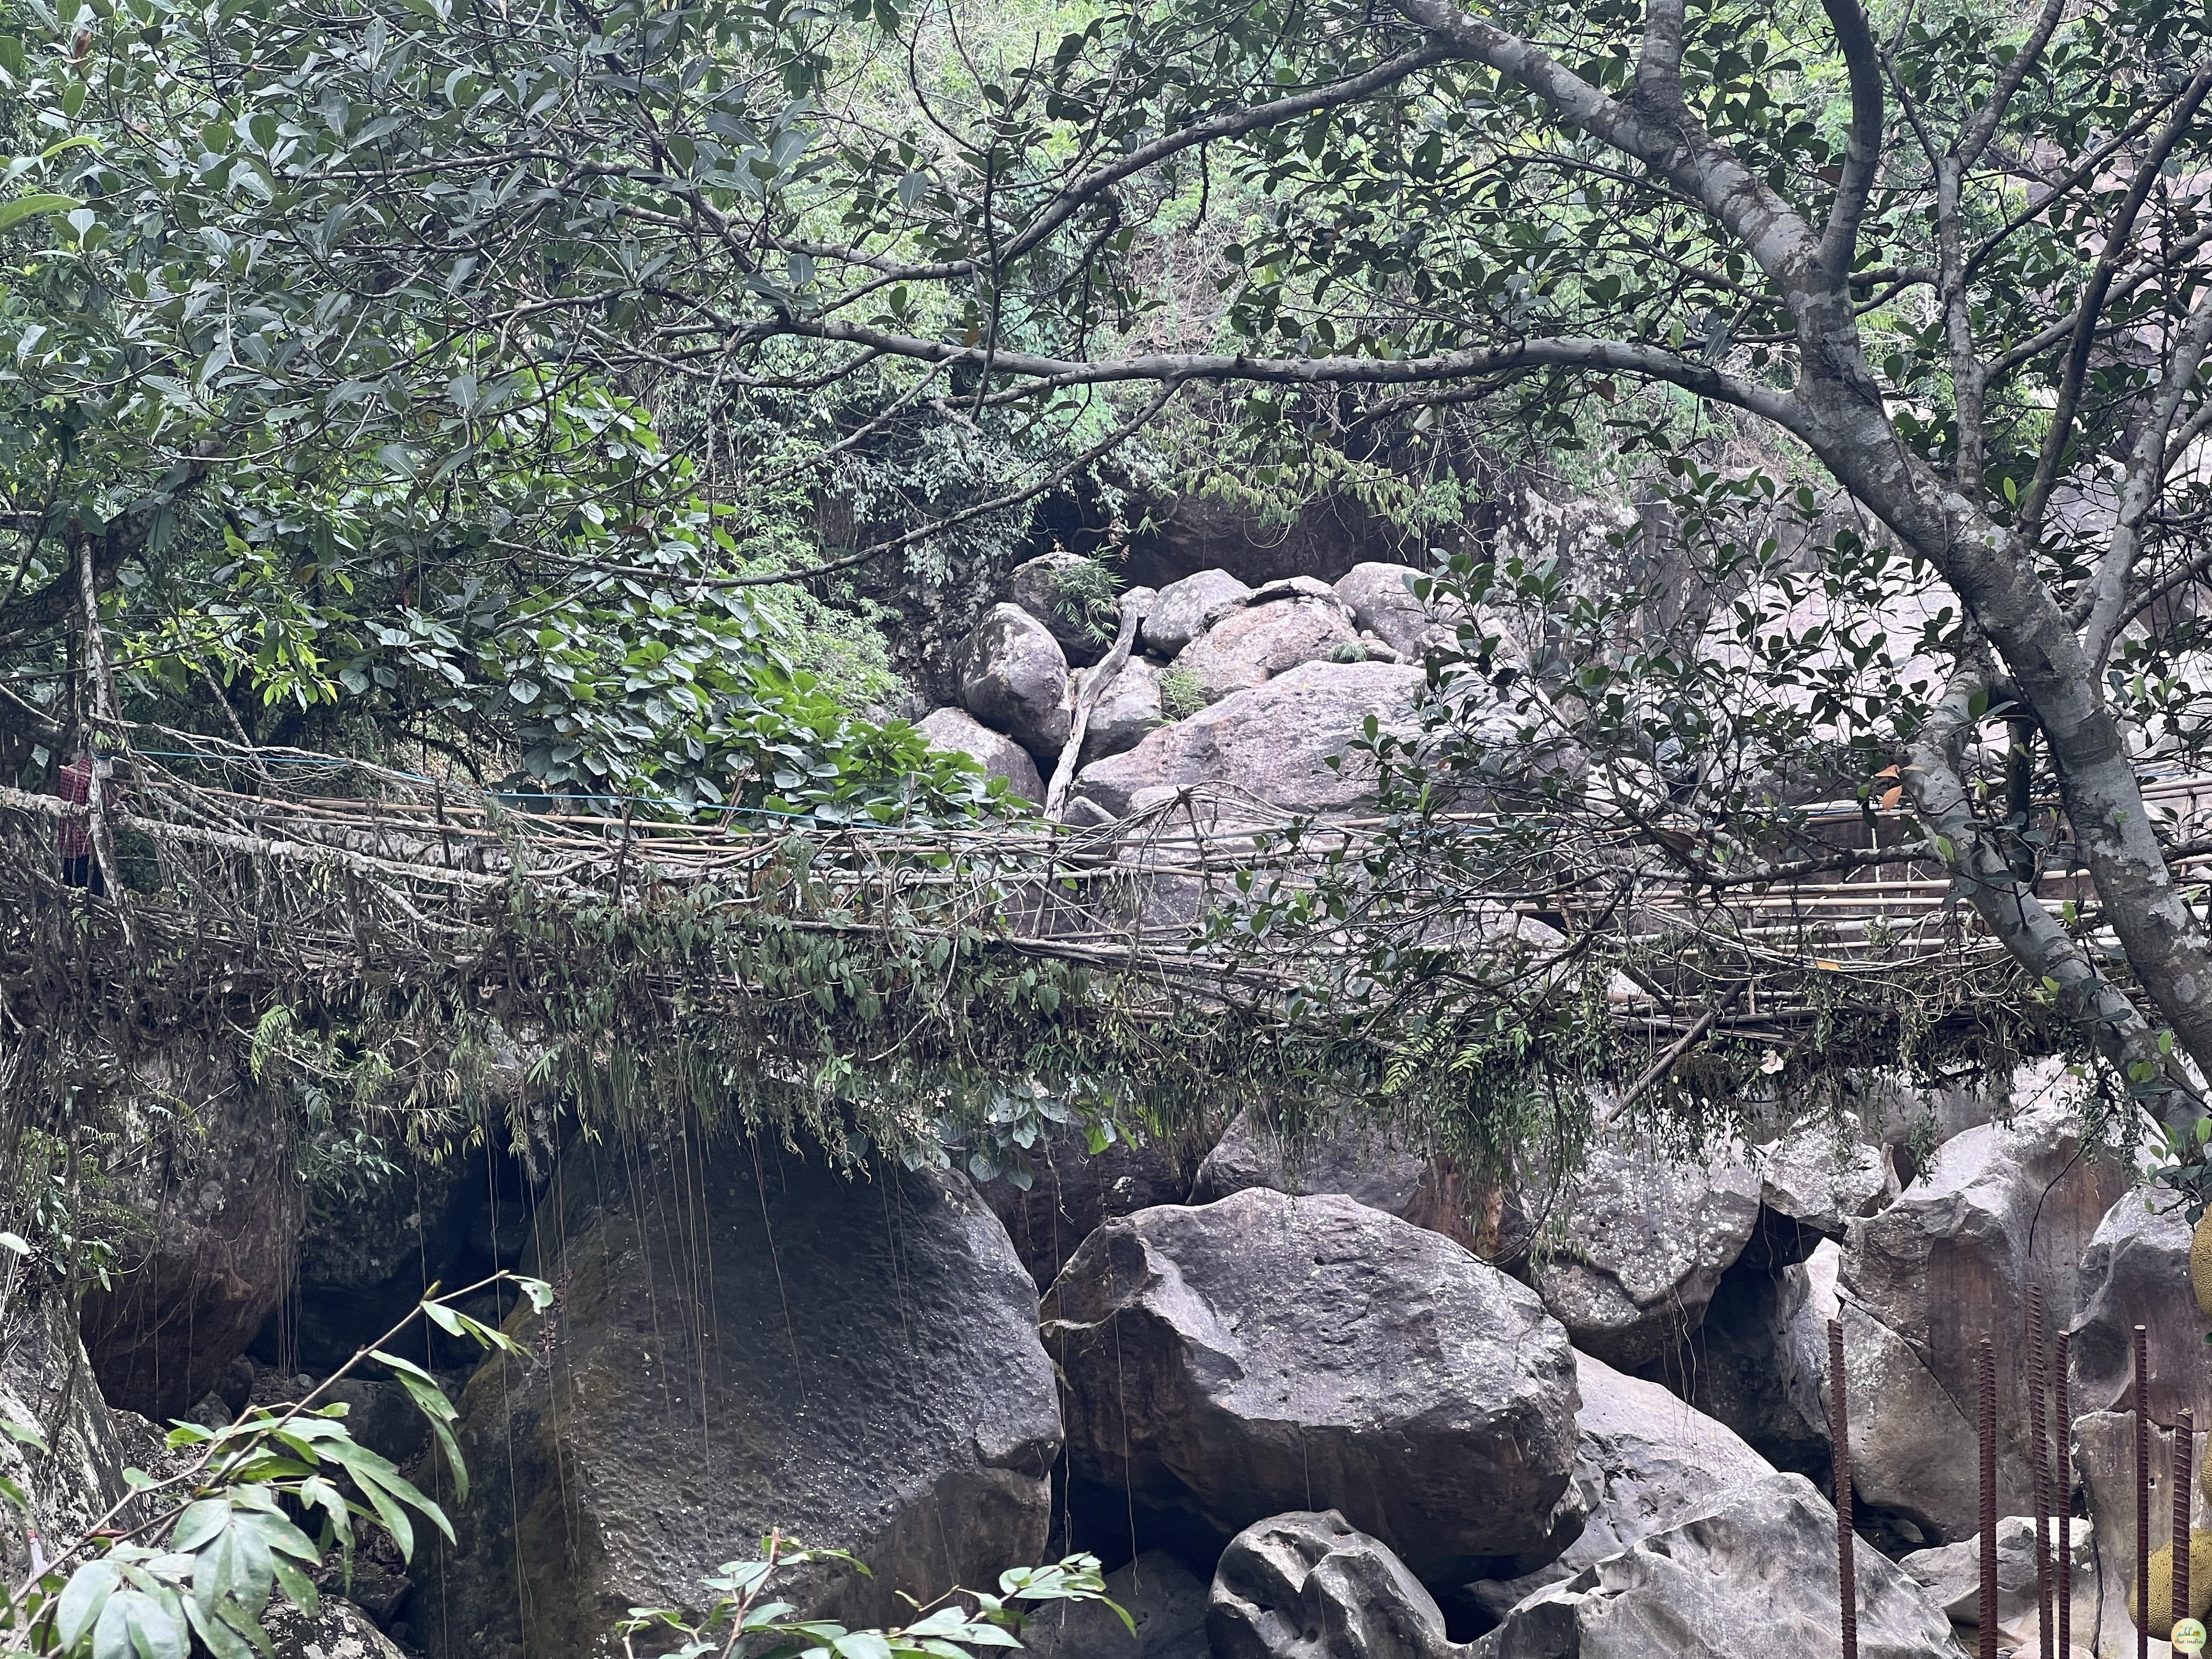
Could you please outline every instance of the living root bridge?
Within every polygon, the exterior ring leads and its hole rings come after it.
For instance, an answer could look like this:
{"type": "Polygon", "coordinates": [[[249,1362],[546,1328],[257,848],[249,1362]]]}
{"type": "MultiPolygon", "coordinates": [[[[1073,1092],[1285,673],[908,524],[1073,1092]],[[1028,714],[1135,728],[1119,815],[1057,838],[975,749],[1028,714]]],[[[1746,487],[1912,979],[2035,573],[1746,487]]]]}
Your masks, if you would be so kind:
{"type": "MultiPolygon", "coordinates": [[[[1485,1109],[1484,1070],[1581,1086],[1634,1075],[1641,1096],[1714,1049],[1893,1062],[1910,1042],[1988,1037],[1990,996],[2017,973],[1912,849],[1850,880],[1818,870],[1740,890],[1689,886],[1666,853],[1593,832],[1496,837],[1496,854],[1395,871],[1376,861],[1403,829],[1383,817],[1297,824],[1261,804],[1201,787],[1115,825],[833,823],[743,811],[691,818],[517,811],[514,802],[326,756],[250,755],[163,732],[109,816],[125,890],[100,898],[63,884],[54,837],[67,808],[56,798],[0,788],[0,1023],[50,1063],[17,1066],[0,1089],[52,1100],[84,1066],[179,1022],[255,1026],[272,1012],[434,1094],[454,1059],[523,1033],[569,1091],[605,1095],[609,1079],[652,1073],[659,1097],[914,1146],[960,1120],[1006,1121],[1009,1091],[1166,1122],[1247,1096],[1390,1095],[1392,1112],[1429,1127],[1485,1109]],[[1468,1044],[1508,1024],[1533,1036],[1507,1046],[1468,1044]]],[[[1469,815],[1428,826],[1480,849],[1495,825],[1469,815]]]]}

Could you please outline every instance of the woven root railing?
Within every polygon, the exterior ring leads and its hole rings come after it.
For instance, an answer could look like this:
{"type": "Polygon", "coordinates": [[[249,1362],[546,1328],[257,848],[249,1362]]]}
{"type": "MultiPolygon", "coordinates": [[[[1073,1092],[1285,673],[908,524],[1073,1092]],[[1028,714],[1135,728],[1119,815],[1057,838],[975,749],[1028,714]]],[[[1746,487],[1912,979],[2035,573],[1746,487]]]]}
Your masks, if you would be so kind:
{"type": "Polygon", "coordinates": [[[1718,891],[1692,887],[1664,851],[1567,821],[1533,836],[1474,814],[1431,827],[1479,855],[1369,868],[1404,839],[1393,819],[1349,817],[1299,826],[1266,804],[1202,787],[1115,824],[1079,830],[1026,819],[949,825],[836,824],[749,811],[690,820],[504,798],[337,757],[242,751],[203,739],[144,732],[98,836],[115,884],[100,896],[66,882],[58,837],[86,814],[53,797],[0,788],[0,1018],[23,1041],[219,1021],[248,1026],[276,1005],[337,1010],[433,1051],[440,1021],[476,1021],[564,1035],[580,1054],[634,1042],[752,1060],[759,1077],[821,1092],[825,1077],[897,1074],[917,1101],[933,1066],[970,1076],[1133,1069],[1192,1086],[1285,1063],[1383,1078],[1412,1051],[1440,1066],[1468,1062],[1433,1038],[1481,1013],[1603,1015],[1620,1081],[1689,1047],[1759,1043],[1881,1060],[1946,1026],[1987,1035],[1993,1007],[2024,989],[2002,947],[1980,930],[1940,868],[1922,861],[1718,891]]]}

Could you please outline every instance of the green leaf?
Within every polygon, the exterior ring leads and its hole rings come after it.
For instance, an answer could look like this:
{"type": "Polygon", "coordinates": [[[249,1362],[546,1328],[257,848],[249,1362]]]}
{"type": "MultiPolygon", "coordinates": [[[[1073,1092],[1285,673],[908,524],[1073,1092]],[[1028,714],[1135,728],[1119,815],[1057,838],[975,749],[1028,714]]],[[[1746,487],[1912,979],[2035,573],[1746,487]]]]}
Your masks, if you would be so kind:
{"type": "Polygon", "coordinates": [[[296,1494],[302,1503],[321,1511],[326,1517],[334,1533],[349,1549],[351,1542],[351,1514],[343,1493],[331,1483],[319,1477],[311,1477],[300,1483],[296,1494]]]}
{"type": "Polygon", "coordinates": [[[319,1559],[320,1553],[311,1540],[282,1512],[263,1512],[240,1517],[246,1528],[274,1553],[313,1563],[319,1559]]]}
{"type": "Polygon", "coordinates": [[[227,1528],[198,1553],[192,1564],[191,1606],[210,1614],[226,1601],[244,1600],[258,1606],[266,1597],[269,1576],[266,1551],[254,1552],[249,1528],[227,1528]]]}
{"type": "Polygon", "coordinates": [[[228,1527],[233,1514],[232,1504],[223,1497],[212,1497],[191,1503],[181,1513],[171,1534],[170,1549],[179,1553],[196,1552],[228,1527]]]}
{"type": "Polygon", "coordinates": [[[94,1659],[189,1659],[189,1632],[180,1605],[173,1610],[148,1591],[125,1588],[109,1598],[93,1629],[94,1659]]]}
{"type": "Polygon", "coordinates": [[[412,1524],[379,1473],[349,1457],[341,1456],[337,1460],[345,1464],[356,1478],[356,1486],[405,1559],[412,1559],[414,1535],[412,1524]]]}
{"type": "Polygon", "coordinates": [[[236,1602],[229,1602],[216,1609],[216,1617],[229,1628],[241,1634],[263,1659],[276,1659],[272,1644],[256,1613],[236,1602]]]}
{"type": "Polygon", "coordinates": [[[15,1441],[27,1445],[43,1454],[47,1453],[49,1449],[44,1437],[36,1429],[11,1419],[0,1418],[0,1431],[15,1441]]]}
{"type": "Polygon", "coordinates": [[[937,1637],[957,1639],[967,1631],[969,1621],[964,1611],[957,1606],[939,1607],[915,1624],[905,1628],[901,1634],[910,1638],[937,1637]]]}
{"type": "Polygon", "coordinates": [[[288,1597],[304,1612],[312,1613],[319,1607],[319,1595],[311,1580],[295,1565],[279,1557],[273,1559],[274,1575],[288,1597]]]}
{"type": "Polygon", "coordinates": [[[465,1466],[452,1429],[458,1413],[434,1381],[422,1374],[410,1374],[411,1369],[394,1370],[398,1381],[428,1422],[454,1480],[456,1502],[465,1502],[469,1491],[465,1466]]]}
{"type": "Polygon", "coordinates": [[[30,195],[0,203],[0,232],[32,217],[70,212],[81,208],[83,204],[75,198],[63,193],[46,192],[30,195]]]}
{"type": "Polygon", "coordinates": [[[255,1650],[241,1635],[215,1612],[204,1608],[196,1599],[185,1603],[187,1617],[202,1644],[219,1659],[252,1659],[255,1650]]]}
{"type": "Polygon", "coordinates": [[[449,1334],[459,1335],[467,1334],[477,1323],[442,1303],[427,1300],[422,1304],[425,1316],[449,1334]]]}
{"type": "Polygon", "coordinates": [[[76,1569],[62,1592],[56,1607],[55,1633],[63,1651],[75,1649],[100,1615],[108,1601],[120,1582],[120,1568],[114,1561],[101,1558],[76,1569]]]}

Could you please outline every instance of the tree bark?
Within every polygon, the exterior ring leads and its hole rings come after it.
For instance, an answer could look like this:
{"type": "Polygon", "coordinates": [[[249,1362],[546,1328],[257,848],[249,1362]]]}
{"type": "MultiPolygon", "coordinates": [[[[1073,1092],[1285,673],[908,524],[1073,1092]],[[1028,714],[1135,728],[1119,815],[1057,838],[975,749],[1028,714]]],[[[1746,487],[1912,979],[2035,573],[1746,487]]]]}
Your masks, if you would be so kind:
{"type": "Polygon", "coordinates": [[[1048,787],[1043,808],[1047,819],[1057,819],[1063,810],[1092,714],[1103,694],[1127,664],[1140,623],[1151,606],[1125,594],[1121,602],[1120,622],[1115,645],[1102,662],[1084,672],[1076,700],[1069,737],[1061,750],[1048,787]]]}

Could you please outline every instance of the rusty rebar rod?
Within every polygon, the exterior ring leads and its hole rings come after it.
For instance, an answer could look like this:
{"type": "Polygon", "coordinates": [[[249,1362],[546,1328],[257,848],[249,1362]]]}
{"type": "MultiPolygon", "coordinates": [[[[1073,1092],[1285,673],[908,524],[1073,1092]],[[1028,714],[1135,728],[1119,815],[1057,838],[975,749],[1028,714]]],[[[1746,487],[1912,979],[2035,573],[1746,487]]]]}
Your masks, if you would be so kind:
{"type": "Polygon", "coordinates": [[[2172,1478],[2171,1537],[2172,1554],[2172,1619],[2177,1621],[2191,1616],[2191,1514],[2192,1490],[2191,1470],[2193,1461],[2193,1417],[2191,1409],[2183,1407],[2177,1413],[2172,1465],[2172,1478]]]}
{"type": "Polygon", "coordinates": [[[1850,1453],[1843,1325],[1838,1318],[1827,1320],[1831,1390],[1831,1424],[1839,1583],[1839,1615],[1843,1659],[1856,1659],[1857,1644],[1852,1480],[1850,1453]]]}
{"type": "Polygon", "coordinates": [[[2047,1357],[2042,1289],[2039,1283],[2028,1286],[2027,1308],[2031,1466],[2034,1529],[2033,1546],[2040,1659],[2054,1659],[2051,1629],[2051,1553],[2046,1536],[2046,1519],[2050,1512],[2051,1488],[2045,1419],[2047,1357]]]}
{"type": "Polygon", "coordinates": [[[2061,1659],[2072,1659],[2071,1634],[2071,1585],[2073,1572],[2072,1519],[2073,1476],[2069,1333],[2062,1328],[2057,1334],[2054,1376],[2056,1397],[2055,1425],[2057,1459],[2054,1487],[2057,1527],[2057,1644],[2061,1659]]]}
{"type": "Polygon", "coordinates": [[[1986,1334],[1980,1341],[1977,1354],[1978,1382],[1980,1570],[1978,1613],[1979,1659],[1998,1659],[1998,1563],[1996,1530],[1996,1424],[1995,1358],[1991,1340],[1986,1334]]]}
{"type": "Polygon", "coordinates": [[[2135,1445],[2136,1494],[2136,1644],[2138,1659],[2148,1659],[2150,1489],[2148,1389],[2147,1327],[2136,1325],[2132,1335],[2135,1407],[2135,1445]]]}

